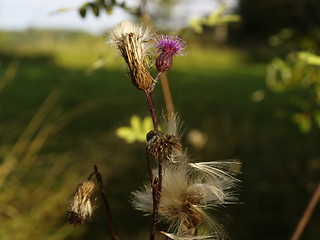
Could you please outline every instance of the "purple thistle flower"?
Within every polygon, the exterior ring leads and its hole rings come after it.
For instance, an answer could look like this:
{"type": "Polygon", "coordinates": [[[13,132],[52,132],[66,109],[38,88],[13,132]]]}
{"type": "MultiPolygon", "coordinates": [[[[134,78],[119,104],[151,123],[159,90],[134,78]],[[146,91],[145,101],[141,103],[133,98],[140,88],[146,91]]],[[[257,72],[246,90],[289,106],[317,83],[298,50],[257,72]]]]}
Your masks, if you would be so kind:
{"type": "Polygon", "coordinates": [[[162,73],[167,71],[171,68],[173,56],[182,55],[186,54],[181,51],[186,48],[186,42],[176,36],[162,35],[157,35],[155,38],[156,43],[156,47],[160,50],[160,54],[156,61],[156,66],[158,71],[162,73]]]}

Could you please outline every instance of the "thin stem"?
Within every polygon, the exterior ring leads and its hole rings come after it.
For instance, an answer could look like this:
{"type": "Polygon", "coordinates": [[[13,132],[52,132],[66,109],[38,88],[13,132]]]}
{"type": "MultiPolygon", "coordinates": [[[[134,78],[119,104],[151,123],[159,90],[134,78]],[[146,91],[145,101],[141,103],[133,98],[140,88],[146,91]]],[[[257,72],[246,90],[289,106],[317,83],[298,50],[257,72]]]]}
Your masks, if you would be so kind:
{"type": "Polygon", "coordinates": [[[112,217],[109,204],[107,198],[105,191],[104,192],[102,177],[96,165],[94,167],[95,173],[100,190],[103,201],[105,206],[106,214],[106,215],[108,219],[108,226],[110,237],[112,240],[116,240],[118,239],[115,233],[114,227],[112,219],[112,217]]]}
{"type": "Polygon", "coordinates": [[[175,111],[173,102],[169,85],[167,77],[165,73],[164,73],[160,75],[160,83],[161,81],[162,90],[165,102],[167,112],[168,116],[168,119],[171,119],[174,115],[175,111]]]}
{"type": "Polygon", "coordinates": [[[150,160],[149,155],[148,149],[146,147],[147,162],[148,173],[150,182],[152,185],[153,179],[153,173],[150,160]]]}
{"type": "MultiPolygon", "coordinates": [[[[158,200],[160,204],[161,193],[162,189],[162,181],[163,177],[162,170],[162,158],[160,158],[157,160],[158,164],[158,176],[159,180],[158,185],[157,191],[158,189],[158,200]]],[[[158,209],[157,210],[158,212],[158,209]]]]}
{"type": "Polygon", "coordinates": [[[157,217],[157,210],[156,205],[157,207],[156,201],[157,203],[156,191],[157,191],[153,175],[153,173],[150,160],[149,155],[148,149],[146,149],[147,161],[147,163],[149,178],[152,189],[153,210],[151,228],[149,240],[154,240],[155,238],[156,227],[157,217]]]}
{"type": "Polygon", "coordinates": [[[150,93],[152,93],[154,90],[155,86],[159,81],[160,75],[161,77],[162,72],[159,72],[156,77],[153,81],[152,85],[149,87],[147,91],[150,93]]]}
{"type": "Polygon", "coordinates": [[[147,101],[148,105],[148,107],[153,123],[154,129],[157,130],[158,130],[158,124],[155,112],[155,110],[152,97],[152,92],[148,91],[145,91],[147,101]]]}
{"type": "MultiPolygon", "coordinates": [[[[159,76],[161,80],[160,82],[162,87],[163,96],[165,101],[165,103],[168,116],[168,119],[171,119],[174,115],[175,111],[170,89],[166,73],[160,74],[162,73],[159,73],[156,78],[156,82],[159,76]]],[[[148,27],[155,33],[152,21],[149,14],[146,11],[147,0],[141,0],[141,4],[140,9],[142,17],[143,20],[148,27]]]]}
{"type": "Polygon", "coordinates": [[[292,240],[298,240],[302,234],[313,212],[317,204],[320,200],[320,182],[319,182],[315,191],[304,213],[297,226],[291,239],[292,240]]]}

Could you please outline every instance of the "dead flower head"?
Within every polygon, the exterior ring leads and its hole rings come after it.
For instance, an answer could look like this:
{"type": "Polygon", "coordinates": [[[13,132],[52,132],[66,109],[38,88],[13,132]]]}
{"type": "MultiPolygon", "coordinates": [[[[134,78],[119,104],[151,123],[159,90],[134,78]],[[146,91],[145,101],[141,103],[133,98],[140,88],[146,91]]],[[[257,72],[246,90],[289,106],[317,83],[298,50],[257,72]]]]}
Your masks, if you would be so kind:
{"type": "Polygon", "coordinates": [[[74,225],[82,225],[86,223],[87,222],[91,221],[91,217],[93,209],[92,206],[91,201],[90,199],[93,193],[94,189],[94,183],[92,180],[88,179],[77,186],[75,195],[74,196],[70,206],[67,213],[68,214],[69,222],[74,225]]]}
{"type": "MultiPolygon", "coordinates": [[[[210,209],[216,209],[228,203],[234,203],[236,199],[231,189],[235,185],[236,179],[220,167],[220,163],[210,162],[206,164],[193,166],[186,161],[184,162],[174,163],[170,162],[164,167],[161,197],[159,207],[159,215],[162,219],[170,224],[168,236],[172,239],[204,239],[207,237],[224,237],[224,232],[220,226],[207,212],[210,209]],[[208,231],[202,238],[193,238],[200,225],[206,227],[208,231]],[[211,231],[210,236],[207,234],[211,231]]],[[[133,193],[133,204],[136,209],[152,214],[153,209],[152,192],[152,188],[148,182],[142,190],[133,193]]]]}
{"type": "Polygon", "coordinates": [[[147,146],[148,152],[152,155],[157,159],[162,159],[165,154],[170,155],[175,154],[175,152],[182,152],[182,146],[180,141],[178,137],[164,133],[158,130],[151,130],[147,135],[147,142],[148,140],[147,146]]]}
{"type": "Polygon", "coordinates": [[[149,72],[146,68],[146,61],[145,63],[146,56],[150,48],[154,47],[153,38],[153,34],[149,28],[144,29],[140,26],[133,23],[129,21],[123,21],[117,25],[110,31],[108,43],[112,46],[116,47],[117,49],[125,60],[129,68],[131,78],[134,85],[139,89],[143,90],[147,90],[153,82],[154,80],[149,72]]]}

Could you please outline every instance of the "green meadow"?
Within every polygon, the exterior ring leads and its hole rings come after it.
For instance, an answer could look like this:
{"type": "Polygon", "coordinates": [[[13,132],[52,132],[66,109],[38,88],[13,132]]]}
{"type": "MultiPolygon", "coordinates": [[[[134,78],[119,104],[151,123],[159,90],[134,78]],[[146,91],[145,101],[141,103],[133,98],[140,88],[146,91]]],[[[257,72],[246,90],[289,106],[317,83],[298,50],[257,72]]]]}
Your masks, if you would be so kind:
{"type": "MultiPolygon", "coordinates": [[[[97,165],[102,174],[119,238],[128,240],[147,239],[150,222],[150,218],[133,209],[130,204],[131,192],[139,189],[146,180],[145,144],[138,142],[130,144],[116,136],[116,129],[122,126],[129,126],[132,114],[143,118],[149,115],[144,94],[136,89],[131,82],[123,61],[105,42],[105,37],[75,32],[29,30],[23,33],[0,32],[0,232],[0,238],[14,240],[43,239],[51,240],[70,239],[107,239],[107,225],[102,202],[97,191],[92,222],[82,227],[74,227],[67,222],[66,213],[77,185],[88,177],[93,171],[93,166],[97,165]]],[[[268,90],[265,83],[267,62],[254,62],[246,50],[212,46],[203,47],[195,42],[188,42],[187,55],[175,58],[173,68],[167,73],[174,103],[182,123],[182,141],[192,159],[204,161],[239,159],[242,163],[239,187],[239,204],[223,208],[221,220],[232,240],[254,239],[265,240],[278,240],[289,239],[310,199],[319,178],[320,137],[319,130],[313,127],[309,133],[301,133],[290,117],[292,106],[287,103],[282,95],[277,95],[268,90]],[[196,147],[188,137],[193,130],[199,131],[206,141],[202,147],[196,147]]],[[[319,239],[319,204],[303,235],[303,239],[314,240],[319,239]]],[[[159,116],[166,109],[159,83],[153,95],[159,116]]]]}

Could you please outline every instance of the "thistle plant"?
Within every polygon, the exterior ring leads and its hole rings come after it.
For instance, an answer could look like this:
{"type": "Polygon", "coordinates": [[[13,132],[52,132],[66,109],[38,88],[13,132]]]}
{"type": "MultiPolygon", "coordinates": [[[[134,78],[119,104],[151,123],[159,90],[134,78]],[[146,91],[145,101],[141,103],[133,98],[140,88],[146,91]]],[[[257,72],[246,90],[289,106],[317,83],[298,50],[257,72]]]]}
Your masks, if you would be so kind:
{"type": "MultiPolygon", "coordinates": [[[[141,189],[132,193],[132,205],[138,210],[152,216],[149,240],[154,240],[157,231],[156,224],[161,221],[168,223],[168,229],[160,232],[169,239],[179,240],[204,239],[223,239],[225,236],[223,228],[207,210],[220,208],[224,205],[237,202],[234,192],[237,180],[233,175],[238,172],[239,162],[235,161],[207,162],[192,163],[187,153],[182,146],[181,140],[179,119],[177,115],[164,117],[164,125],[159,128],[159,123],[153,102],[152,94],[157,84],[160,80],[160,76],[171,69],[174,56],[185,55],[186,42],[176,36],[157,35],[149,29],[132,23],[128,21],[123,21],[114,27],[109,34],[107,43],[116,48],[124,59],[128,67],[133,85],[145,94],[148,108],[154,128],[146,134],[146,155],[148,180],[141,189]],[[157,52],[155,63],[158,73],[154,78],[148,69],[147,58],[157,52]]],[[[72,204],[69,210],[69,218],[71,223],[83,223],[90,219],[91,215],[78,210],[79,206],[87,206],[90,201],[91,189],[86,195],[81,192],[88,192],[83,189],[84,183],[78,187],[72,204]]],[[[101,175],[95,170],[102,195],[105,201],[106,209],[110,209],[103,192],[101,175]]],[[[108,220],[111,221],[111,213],[107,211],[108,220]]],[[[87,181],[91,181],[92,173],[87,181]]]]}

